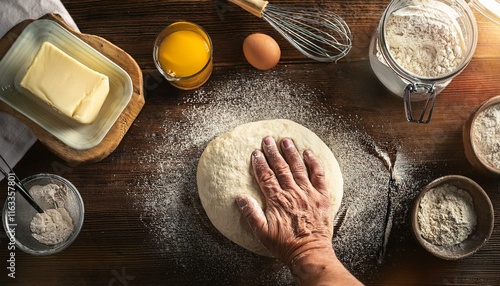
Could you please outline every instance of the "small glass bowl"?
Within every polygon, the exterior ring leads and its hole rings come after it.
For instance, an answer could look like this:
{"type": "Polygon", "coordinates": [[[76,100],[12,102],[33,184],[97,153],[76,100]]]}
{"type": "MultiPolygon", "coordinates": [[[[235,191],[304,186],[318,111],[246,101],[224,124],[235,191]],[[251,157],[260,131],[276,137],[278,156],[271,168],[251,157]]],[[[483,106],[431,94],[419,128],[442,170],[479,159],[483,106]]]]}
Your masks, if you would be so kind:
{"type": "MultiPolygon", "coordinates": [[[[22,179],[21,182],[27,190],[36,185],[43,186],[49,184],[55,184],[67,189],[67,196],[64,206],[73,220],[74,230],[72,234],[63,242],[53,245],[46,245],[39,242],[33,237],[30,228],[30,223],[37,212],[24,198],[18,191],[14,192],[9,189],[9,193],[5,203],[2,215],[3,226],[10,241],[15,243],[16,248],[33,255],[49,255],[57,253],[63,250],[73,243],[77,237],[82,227],[84,219],[84,205],[80,194],[74,185],[64,178],[53,174],[44,174],[42,173],[22,179]]],[[[34,197],[35,201],[45,210],[55,207],[45,201],[41,201],[34,197]]]]}
{"type": "Polygon", "coordinates": [[[155,65],[160,73],[168,80],[170,84],[177,88],[184,90],[190,90],[198,88],[204,84],[208,80],[212,73],[213,67],[213,45],[210,37],[205,29],[195,23],[184,21],[180,21],[171,24],[159,33],[154,43],[153,50],[153,58],[155,65]],[[209,58],[203,67],[194,74],[182,77],[178,77],[170,74],[160,63],[161,43],[171,34],[178,31],[190,31],[194,32],[203,38],[205,41],[209,50],[209,58]]]}
{"type": "Polygon", "coordinates": [[[492,204],[486,192],[475,182],[469,178],[458,175],[447,175],[439,178],[431,182],[426,186],[422,190],[415,200],[411,214],[412,231],[415,238],[423,248],[435,256],[447,260],[458,260],[469,256],[473,254],[486,244],[492,234],[494,223],[494,213],[492,204]],[[425,194],[432,189],[445,184],[450,184],[455,186],[460,189],[467,191],[473,199],[473,203],[477,218],[477,224],[475,230],[463,241],[458,244],[448,246],[436,245],[425,239],[422,235],[418,219],[418,215],[421,201],[425,194]]]}

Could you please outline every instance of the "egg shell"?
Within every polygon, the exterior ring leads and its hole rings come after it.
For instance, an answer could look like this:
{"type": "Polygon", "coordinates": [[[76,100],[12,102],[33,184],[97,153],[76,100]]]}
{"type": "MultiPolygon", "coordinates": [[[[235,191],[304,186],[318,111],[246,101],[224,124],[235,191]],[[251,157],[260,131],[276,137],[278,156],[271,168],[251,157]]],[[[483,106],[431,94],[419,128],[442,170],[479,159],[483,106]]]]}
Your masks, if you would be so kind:
{"type": "Polygon", "coordinates": [[[276,66],[280,59],[281,53],[280,48],[278,44],[273,38],[268,35],[260,33],[255,33],[246,37],[243,43],[243,52],[246,59],[252,66],[258,69],[263,70],[267,70],[272,68],[276,66]]]}

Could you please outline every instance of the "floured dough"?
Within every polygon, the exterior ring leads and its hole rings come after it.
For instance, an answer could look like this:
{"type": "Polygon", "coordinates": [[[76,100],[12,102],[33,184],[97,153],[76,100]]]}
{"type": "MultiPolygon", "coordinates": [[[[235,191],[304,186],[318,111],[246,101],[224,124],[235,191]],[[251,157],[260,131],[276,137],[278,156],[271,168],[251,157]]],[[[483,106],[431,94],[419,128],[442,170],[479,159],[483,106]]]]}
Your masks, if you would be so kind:
{"type": "Polygon", "coordinates": [[[265,210],[265,200],[254,178],[250,159],[252,151],[256,149],[261,149],[262,138],[269,135],[274,137],[278,142],[285,137],[291,138],[301,155],[305,149],[311,149],[321,162],[325,170],[330,198],[332,202],[331,223],[333,229],[333,220],[339,208],[343,194],[343,179],[338,163],[328,146],[313,132],[301,125],[289,120],[276,119],[249,123],[241,125],[215,139],[209,143],[200,158],[197,171],[197,180],[199,195],[204,208],[213,225],[225,236],[242,247],[261,255],[272,256],[269,252],[255,237],[235,202],[235,197],[240,194],[247,194],[255,198],[261,207],[265,210]]]}

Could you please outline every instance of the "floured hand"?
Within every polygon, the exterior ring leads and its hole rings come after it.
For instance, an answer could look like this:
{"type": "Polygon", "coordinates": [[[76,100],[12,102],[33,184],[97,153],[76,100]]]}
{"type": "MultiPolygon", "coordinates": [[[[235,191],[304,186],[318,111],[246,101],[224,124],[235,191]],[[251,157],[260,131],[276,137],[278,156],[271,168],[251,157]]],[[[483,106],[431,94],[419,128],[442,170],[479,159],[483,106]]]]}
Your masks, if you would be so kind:
{"type": "Polygon", "coordinates": [[[304,151],[303,160],[290,138],[286,138],[281,141],[279,149],[273,137],[265,137],[262,142],[262,150],[255,150],[252,154],[252,165],[255,178],[266,200],[266,207],[263,211],[254,199],[248,196],[238,196],[236,201],[252,230],[261,243],[277,258],[287,264],[301,285],[330,285],[337,283],[348,285],[355,285],[360,283],[344,267],[336,257],[332,245],[333,230],[330,221],[329,213],[331,206],[325,182],[325,174],[323,168],[313,153],[309,150],[304,151]]]}

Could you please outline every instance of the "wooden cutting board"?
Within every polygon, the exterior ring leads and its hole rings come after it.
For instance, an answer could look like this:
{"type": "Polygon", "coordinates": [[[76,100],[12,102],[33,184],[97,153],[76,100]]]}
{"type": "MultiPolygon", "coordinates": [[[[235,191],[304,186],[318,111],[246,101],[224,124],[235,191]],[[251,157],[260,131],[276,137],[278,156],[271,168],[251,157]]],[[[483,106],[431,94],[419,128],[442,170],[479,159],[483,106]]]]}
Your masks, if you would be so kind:
{"type": "MultiPolygon", "coordinates": [[[[10,114],[28,126],[36,137],[49,149],[55,154],[67,162],[74,164],[97,162],[105,158],[115,150],[141,110],[145,103],[143,88],[143,78],[141,70],[135,60],[128,54],[120,48],[100,37],[93,35],[80,33],[76,32],[64,22],[60,16],[55,14],[48,14],[40,19],[48,19],[56,22],[114,62],[127,72],[131,78],[133,87],[133,93],[130,101],[122,113],[100,143],[96,146],[85,150],[77,150],[68,146],[34,122],[12,108],[4,102],[0,101],[0,110],[10,114]]],[[[4,37],[0,39],[0,60],[4,56],[17,38],[27,25],[36,20],[30,19],[22,22],[11,29],[4,37]]]]}

